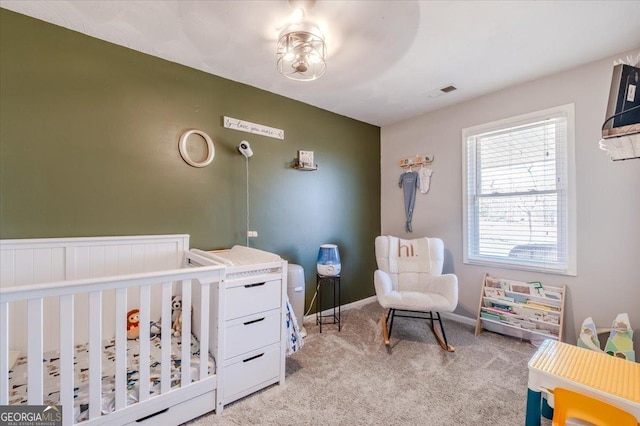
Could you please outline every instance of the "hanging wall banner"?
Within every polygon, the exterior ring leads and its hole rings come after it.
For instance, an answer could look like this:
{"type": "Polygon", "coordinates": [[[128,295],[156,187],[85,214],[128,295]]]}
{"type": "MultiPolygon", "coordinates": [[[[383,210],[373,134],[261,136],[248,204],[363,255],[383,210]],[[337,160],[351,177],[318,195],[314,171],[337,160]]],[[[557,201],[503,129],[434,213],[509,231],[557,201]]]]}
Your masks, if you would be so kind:
{"type": "Polygon", "coordinates": [[[241,131],[260,135],[283,140],[284,138],[284,130],[279,129],[258,124],[229,117],[223,116],[223,124],[225,128],[227,128],[241,131]]]}

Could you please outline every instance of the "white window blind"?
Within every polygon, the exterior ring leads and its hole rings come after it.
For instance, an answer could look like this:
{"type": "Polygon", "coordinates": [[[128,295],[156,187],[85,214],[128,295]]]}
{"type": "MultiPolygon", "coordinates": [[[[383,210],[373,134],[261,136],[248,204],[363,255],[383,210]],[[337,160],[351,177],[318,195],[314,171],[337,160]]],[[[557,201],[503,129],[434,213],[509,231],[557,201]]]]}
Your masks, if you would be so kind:
{"type": "Polygon", "coordinates": [[[573,105],[570,105],[463,130],[463,140],[465,155],[464,174],[465,262],[486,264],[575,275],[575,257],[573,199],[573,105]]]}

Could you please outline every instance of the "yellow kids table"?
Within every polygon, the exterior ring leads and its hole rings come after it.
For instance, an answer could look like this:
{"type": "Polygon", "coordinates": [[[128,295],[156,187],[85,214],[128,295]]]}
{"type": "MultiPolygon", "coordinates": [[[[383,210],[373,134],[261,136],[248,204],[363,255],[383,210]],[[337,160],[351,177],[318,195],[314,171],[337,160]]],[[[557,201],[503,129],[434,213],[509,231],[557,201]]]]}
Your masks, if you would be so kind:
{"type": "Polygon", "coordinates": [[[640,421],[640,363],[637,363],[553,340],[548,338],[542,344],[530,360],[528,364],[529,373],[526,418],[525,426],[539,426],[541,421],[541,393],[561,387],[576,391],[601,400],[631,413],[640,421]]]}

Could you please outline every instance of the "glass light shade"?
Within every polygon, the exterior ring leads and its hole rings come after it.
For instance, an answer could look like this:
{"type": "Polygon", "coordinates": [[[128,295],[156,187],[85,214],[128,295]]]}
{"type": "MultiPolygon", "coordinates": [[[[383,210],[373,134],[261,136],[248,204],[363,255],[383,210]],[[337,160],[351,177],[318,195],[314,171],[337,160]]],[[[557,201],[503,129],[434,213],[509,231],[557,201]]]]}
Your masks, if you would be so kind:
{"type": "Polygon", "coordinates": [[[341,270],[341,264],[340,257],[337,245],[333,244],[322,244],[319,250],[317,262],[317,273],[324,276],[336,276],[340,274],[341,270]]]}
{"type": "Polygon", "coordinates": [[[323,34],[316,25],[304,21],[294,23],[287,26],[280,34],[277,46],[277,69],[284,76],[290,79],[302,81],[312,81],[322,76],[326,70],[326,46],[323,34]]]}
{"type": "Polygon", "coordinates": [[[315,53],[311,53],[307,56],[309,60],[310,63],[316,64],[320,62],[321,60],[315,53]]]}

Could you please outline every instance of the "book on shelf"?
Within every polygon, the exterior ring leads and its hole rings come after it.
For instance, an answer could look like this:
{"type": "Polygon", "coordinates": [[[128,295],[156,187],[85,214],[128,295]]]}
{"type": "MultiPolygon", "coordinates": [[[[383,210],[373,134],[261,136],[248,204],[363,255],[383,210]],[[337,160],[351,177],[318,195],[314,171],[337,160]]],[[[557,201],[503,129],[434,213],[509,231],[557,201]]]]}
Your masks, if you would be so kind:
{"type": "Polygon", "coordinates": [[[559,308],[542,304],[530,301],[527,301],[525,305],[531,307],[538,309],[550,311],[559,311],[559,308]]]}
{"type": "Polygon", "coordinates": [[[537,311],[534,309],[529,308],[528,306],[523,304],[524,305],[521,305],[513,306],[512,311],[517,314],[525,316],[529,318],[533,317],[537,311]]]}
{"type": "Polygon", "coordinates": [[[524,328],[534,330],[537,328],[535,324],[531,322],[527,321],[525,321],[521,323],[523,329],[524,328]]]}
{"type": "Polygon", "coordinates": [[[504,305],[493,302],[490,302],[493,309],[508,313],[512,313],[513,311],[511,307],[507,305],[504,305]]]}
{"type": "Polygon", "coordinates": [[[513,318],[521,320],[530,320],[528,319],[530,318],[525,315],[523,315],[513,314],[513,318]]]}
{"type": "Polygon", "coordinates": [[[543,290],[544,296],[545,297],[549,299],[558,300],[556,301],[561,301],[562,297],[562,294],[558,292],[555,292],[547,290],[543,290]]]}
{"type": "Polygon", "coordinates": [[[505,295],[505,291],[501,289],[492,287],[485,287],[484,292],[485,292],[485,296],[490,297],[498,298],[499,297],[504,297],[505,295]]]}
{"type": "Polygon", "coordinates": [[[512,280],[506,280],[509,287],[509,291],[529,295],[536,295],[536,285],[531,283],[524,282],[512,280]]]}
{"type": "Polygon", "coordinates": [[[534,287],[534,294],[540,296],[544,296],[543,290],[543,286],[541,282],[539,281],[531,281],[527,283],[530,284],[532,284],[534,287]]]}
{"type": "Polygon", "coordinates": [[[481,319],[482,318],[488,319],[496,321],[501,321],[501,317],[498,315],[496,315],[486,311],[482,311],[480,315],[481,315],[481,319]]]}
{"type": "Polygon", "coordinates": [[[525,295],[520,294],[508,291],[504,293],[506,294],[506,296],[511,298],[517,303],[526,303],[528,300],[527,296],[525,295]]]}
{"type": "Polygon", "coordinates": [[[485,279],[485,287],[489,287],[499,289],[505,290],[508,289],[508,283],[504,282],[503,281],[499,279],[495,279],[487,276],[485,279]]]}

